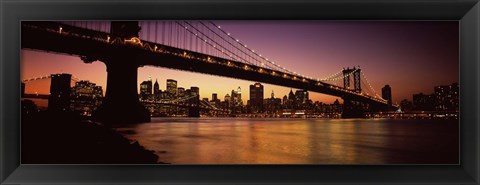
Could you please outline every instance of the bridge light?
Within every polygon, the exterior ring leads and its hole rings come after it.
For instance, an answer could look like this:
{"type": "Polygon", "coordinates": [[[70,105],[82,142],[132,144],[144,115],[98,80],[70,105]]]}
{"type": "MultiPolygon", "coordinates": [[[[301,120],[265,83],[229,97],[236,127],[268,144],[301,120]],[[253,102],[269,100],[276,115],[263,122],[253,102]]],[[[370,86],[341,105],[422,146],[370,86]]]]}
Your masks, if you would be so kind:
{"type": "Polygon", "coordinates": [[[59,29],[59,33],[62,33],[63,28],[60,26],[59,29]]]}
{"type": "Polygon", "coordinates": [[[221,27],[222,26],[218,26],[219,30],[221,27]]]}
{"type": "Polygon", "coordinates": [[[239,42],[239,39],[236,39],[237,42],[239,42]]]}
{"type": "Polygon", "coordinates": [[[105,41],[110,42],[110,38],[111,39],[109,35],[107,35],[107,40],[105,41]]]}
{"type": "Polygon", "coordinates": [[[228,33],[226,34],[230,36],[230,33],[228,33]]]}

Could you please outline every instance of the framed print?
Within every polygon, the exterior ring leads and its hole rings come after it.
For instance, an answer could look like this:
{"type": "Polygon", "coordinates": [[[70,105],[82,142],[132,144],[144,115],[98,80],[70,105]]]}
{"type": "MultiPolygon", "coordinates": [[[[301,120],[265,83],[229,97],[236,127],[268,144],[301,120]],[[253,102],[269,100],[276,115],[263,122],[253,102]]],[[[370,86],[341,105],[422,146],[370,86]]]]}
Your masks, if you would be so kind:
{"type": "Polygon", "coordinates": [[[445,1],[336,2],[316,1],[246,1],[152,2],[108,1],[79,2],[75,1],[2,2],[1,107],[1,183],[6,184],[38,183],[42,184],[101,183],[214,183],[218,184],[247,183],[325,184],[332,183],[411,183],[478,184],[478,80],[479,1],[445,1]]]}

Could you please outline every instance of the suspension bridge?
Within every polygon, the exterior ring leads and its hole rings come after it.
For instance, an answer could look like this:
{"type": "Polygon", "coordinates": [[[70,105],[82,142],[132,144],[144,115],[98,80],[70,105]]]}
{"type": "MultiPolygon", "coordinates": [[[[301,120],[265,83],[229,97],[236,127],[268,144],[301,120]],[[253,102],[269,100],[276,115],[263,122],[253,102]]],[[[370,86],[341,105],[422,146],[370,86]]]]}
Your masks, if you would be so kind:
{"type": "Polygon", "coordinates": [[[388,102],[377,94],[368,81],[362,69],[357,66],[352,68],[342,69],[332,75],[321,78],[306,76],[281,66],[258,53],[211,21],[120,21],[104,22],[100,21],[66,22],[47,22],[26,21],[22,23],[22,48],[79,56],[86,63],[97,61],[105,62],[107,69],[107,90],[104,102],[96,115],[100,120],[108,122],[141,122],[150,120],[144,108],[139,102],[137,91],[137,68],[143,66],[154,66],[260,82],[306,90],[334,96],[341,97],[344,101],[343,117],[363,117],[366,110],[371,111],[386,109],[388,102]],[[126,115],[127,119],[121,118],[116,120],[114,115],[126,115]],[[343,81],[343,86],[333,85],[334,81],[343,81]],[[122,107],[130,107],[127,111],[122,107]],[[353,87],[349,84],[353,80],[353,87]]]}

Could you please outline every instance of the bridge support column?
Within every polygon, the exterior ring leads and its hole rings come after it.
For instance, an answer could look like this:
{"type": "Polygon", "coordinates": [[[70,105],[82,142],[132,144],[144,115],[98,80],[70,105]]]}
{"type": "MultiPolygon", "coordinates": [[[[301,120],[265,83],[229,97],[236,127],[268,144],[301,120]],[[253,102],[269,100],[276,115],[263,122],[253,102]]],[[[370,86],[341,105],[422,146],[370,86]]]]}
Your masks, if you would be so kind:
{"type": "Polygon", "coordinates": [[[342,118],[364,118],[366,117],[365,110],[368,108],[362,102],[354,101],[350,99],[344,98],[344,102],[342,114],[342,118]]]}
{"type": "Polygon", "coordinates": [[[138,67],[135,57],[118,54],[118,55],[104,62],[107,68],[107,87],[103,103],[95,113],[94,116],[97,120],[110,124],[120,124],[131,123],[150,122],[150,114],[144,106],[140,104],[137,89],[137,81],[138,67]]]}

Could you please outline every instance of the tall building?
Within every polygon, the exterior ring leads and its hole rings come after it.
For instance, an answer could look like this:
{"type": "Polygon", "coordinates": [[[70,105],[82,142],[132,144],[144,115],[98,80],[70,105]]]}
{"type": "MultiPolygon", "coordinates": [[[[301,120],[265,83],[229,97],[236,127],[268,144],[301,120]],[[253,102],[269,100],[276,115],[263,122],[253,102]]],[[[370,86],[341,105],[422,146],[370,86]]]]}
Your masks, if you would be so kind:
{"type": "Polygon", "coordinates": [[[237,92],[238,101],[240,101],[238,103],[243,105],[243,103],[241,95],[242,95],[240,86],[238,87],[236,92],[237,92]]]}
{"type": "Polygon", "coordinates": [[[192,97],[193,96],[199,96],[200,92],[199,94],[199,88],[197,87],[191,86],[193,87],[190,87],[192,97]]]}
{"type": "Polygon", "coordinates": [[[241,113],[243,108],[243,102],[241,98],[241,89],[239,86],[236,91],[234,90],[231,91],[231,100],[229,105],[230,105],[233,114],[234,113],[241,113]]]}
{"type": "Polygon", "coordinates": [[[153,92],[154,98],[155,100],[159,100],[160,98],[160,92],[161,92],[160,90],[158,81],[156,80],[153,87],[153,92]]]}
{"type": "Polygon", "coordinates": [[[170,94],[173,99],[177,97],[177,81],[172,79],[167,79],[167,87],[166,91],[170,94]]]}
{"type": "Polygon", "coordinates": [[[230,102],[231,100],[231,96],[228,94],[226,94],[224,98],[225,103],[226,102],[230,102]]]}
{"type": "Polygon", "coordinates": [[[218,99],[217,93],[212,93],[212,100],[210,101],[212,105],[216,107],[220,107],[220,101],[221,103],[220,99],[218,99]]]}
{"type": "Polygon", "coordinates": [[[191,89],[186,89],[185,92],[185,96],[189,96],[193,93],[191,93],[191,89]]]}
{"type": "Polygon", "coordinates": [[[197,87],[192,87],[194,86],[190,87],[190,91],[189,96],[196,96],[196,98],[193,98],[189,100],[190,103],[196,105],[198,105],[200,99],[199,96],[200,92],[199,94],[199,88],[197,87]]]}
{"type": "Polygon", "coordinates": [[[391,107],[392,103],[392,98],[391,87],[389,85],[385,85],[382,89],[382,98],[388,101],[388,106],[391,107]]]}
{"type": "Polygon", "coordinates": [[[307,91],[305,90],[296,90],[295,95],[295,103],[294,103],[296,108],[298,108],[302,107],[302,105],[306,103],[309,97],[307,96],[309,96],[307,91]]]}
{"type": "Polygon", "coordinates": [[[414,109],[419,110],[426,111],[430,111],[434,110],[435,100],[433,95],[426,95],[422,93],[418,93],[420,94],[414,94],[413,97],[413,103],[414,109]]]}
{"type": "Polygon", "coordinates": [[[403,111],[409,111],[413,109],[413,105],[411,101],[406,100],[408,99],[403,99],[405,100],[402,100],[400,104],[402,112],[403,111]]]}
{"type": "Polygon", "coordinates": [[[263,107],[264,93],[264,89],[263,85],[259,83],[254,83],[256,84],[250,85],[250,99],[249,101],[252,113],[256,113],[263,112],[263,107]]]}
{"type": "Polygon", "coordinates": [[[296,99],[294,94],[292,90],[293,89],[291,89],[288,95],[288,101],[286,105],[286,106],[288,109],[292,109],[296,108],[295,103],[295,99],[296,99]]]}
{"type": "Polygon", "coordinates": [[[217,93],[212,93],[212,101],[214,101],[218,100],[218,98],[217,93]]]}
{"type": "Polygon", "coordinates": [[[276,114],[280,112],[281,110],[281,104],[282,100],[279,98],[275,98],[275,96],[273,91],[272,89],[271,97],[267,99],[263,100],[265,105],[266,112],[269,114],[276,114]]]}
{"type": "Polygon", "coordinates": [[[185,88],[181,87],[178,87],[177,90],[178,97],[184,97],[185,95],[185,88]]]}
{"type": "Polygon", "coordinates": [[[449,110],[459,111],[459,85],[458,83],[455,83],[451,84],[451,89],[450,93],[451,97],[449,100],[450,102],[450,106],[449,110]]]}
{"type": "Polygon", "coordinates": [[[71,109],[75,112],[79,113],[80,115],[91,116],[93,112],[101,105],[103,96],[103,92],[102,87],[88,81],[80,81],[75,83],[75,85],[72,89],[71,94],[71,109]]]}
{"type": "Polygon", "coordinates": [[[152,98],[152,81],[150,80],[146,81],[143,81],[140,85],[140,98],[143,100],[148,100],[152,98]]]}
{"type": "Polygon", "coordinates": [[[435,86],[434,89],[435,109],[435,110],[444,111],[448,110],[449,111],[458,111],[458,107],[459,97],[458,91],[459,87],[458,88],[458,83],[454,83],[450,85],[440,86],[435,86]]]}
{"type": "Polygon", "coordinates": [[[50,95],[48,103],[48,109],[52,111],[70,111],[70,105],[71,85],[70,87],[71,81],[71,74],[67,74],[63,73],[65,74],[55,74],[51,75],[50,95]]]}

